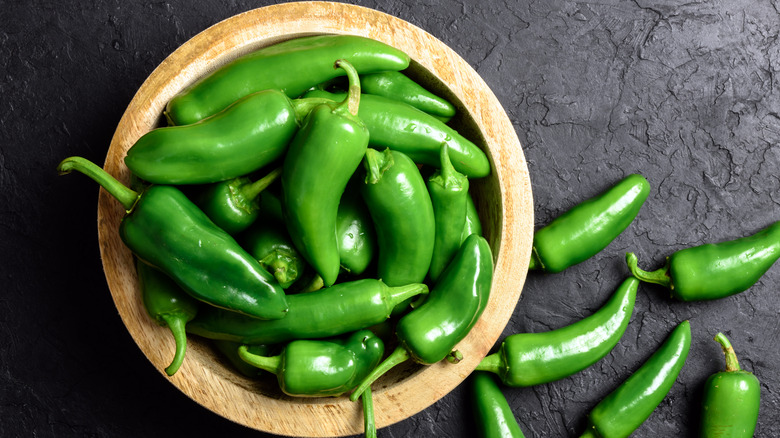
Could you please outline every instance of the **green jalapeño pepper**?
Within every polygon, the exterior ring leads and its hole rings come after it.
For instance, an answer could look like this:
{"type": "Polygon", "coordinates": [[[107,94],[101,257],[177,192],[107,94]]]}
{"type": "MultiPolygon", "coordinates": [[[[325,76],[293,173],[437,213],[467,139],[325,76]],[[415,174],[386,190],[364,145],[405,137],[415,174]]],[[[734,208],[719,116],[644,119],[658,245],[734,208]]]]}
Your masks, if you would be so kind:
{"type": "Polygon", "coordinates": [[[760,404],[760,383],[754,374],[741,369],[736,355],[728,339],[722,333],[718,333],[715,339],[721,346],[725,356],[726,370],[710,376],[705,383],[703,395],[703,409],[701,419],[700,438],[747,438],[752,437],[757,423],[760,404]]]}
{"type": "Polygon", "coordinates": [[[432,257],[428,274],[432,282],[436,282],[438,278],[462,243],[461,239],[466,223],[469,183],[467,177],[454,170],[447,153],[448,147],[445,143],[441,150],[441,168],[428,179],[427,185],[433,207],[435,222],[435,237],[432,257]]]}
{"type": "Polygon", "coordinates": [[[467,197],[466,214],[466,219],[463,231],[461,237],[461,244],[470,234],[475,234],[482,235],[482,226],[478,211],[473,199],[470,195],[467,197]]]}
{"type": "Polygon", "coordinates": [[[353,389],[381,360],[384,350],[384,343],[369,330],[362,330],[340,338],[317,340],[295,340],[286,345],[279,355],[270,357],[250,353],[247,345],[242,345],[238,351],[241,358],[248,363],[263,370],[276,374],[280,388],[287,395],[299,397],[333,397],[341,395],[353,389]]]}
{"type": "Polygon", "coordinates": [[[447,120],[455,115],[456,109],[450,102],[432,93],[404,74],[395,70],[365,75],[361,75],[361,84],[364,93],[382,96],[388,98],[401,101],[427,113],[442,119],[447,120]]]}
{"type": "Polygon", "coordinates": [[[272,273],[283,289],[287,289],[301,277],[306,269],[306,263],[295,247],[283,222],[265,217],[259,219],[241,234],[237,238],[242,247],[248,251],[268,272],[272,273]]]}
{"type": "Polygon", "coordinates": [[[269,273],[264,269],[228,234],[217,226],[179,190],[173,186],[151,185],[140,193],[126,187],[98,166],[81,157],[70,157],[62,161],[58,167],[59,173],[64,174],[76,170],[92,178],[121,203],[127,212],[119,227],[120,237],[126,246],[141,260],[159,269],[168,275],[188,293],[198,299],[213,305],[260,319],[279,319],[285,316],[288,308],[284,292],[269,273]]]}
{"type": "MultiPolygon", "coordinates": [[[[440,146],[445,143],[449,146],[449,155],[455,169],[471,178],[478,178],[486,176],[490,173],[490,163],[488,157],[479,147],[442,121],[405,103],[375,95],[363,94],[359,115],[366,125],[370,134],[370,146],[380,150],[388,148],[404,153],[417,163],[438,167],[440,163],[440,146]]],[[[339,100],[344,94],[334,94],[319,90],[313,90],[304,95],[308,98],[324,98],[339,100]]]]}
{"type": "Polygon", "coordinates": [[[263,321],[215,308],[201,309],[197,317],[187,325],[188,332],[205,338],[231,340],[247,344],[277,344],[297,339],[318,339],[332,337],[367,328],[385,321],[390,317],[392,309],[398,304],[412,297],[428,293],[428,287],[424,284],[413,284],[391,288],[379,280],[373,279],[363,279],[354,281],[339,283],[330,287],[307,293],[288,296],[289,312],[285,318],[272,321],[263,321]]]}
{"type": "Polygon", "coordinates": [[[745,291],[758,281],[763,274],[771,267],[780,256],[780,220],[753,235],[730,241],[713,244],[706,244],[677,251],[668,257],[665,266],[655,271],[649,272],[639,269],[636,255],[632,252],[626,255],[627,264],[632,274],[642,281],[659,284],[670,289],[672,297],[684,301],[712,300],[725,297],[745,291]]]}
{"type": "Polygon", "coordinates": [[[247,177],[240,177],[230,180],[220,182],[209,185],[194,197],[194,201],[215,224],[230,234],[234,235],[246,229],[258,218],[260,211],[259,194],[281,175],[281,167],[273,170],[262,178],[253,182],[247,177]]]}
{"type": "Polygon", "coordinates": [[[637,174],[631,174],[600,195],[578,204],[535,233],[529,269],[555,273],[586,260],[601,251],[621,233],[635,218],[649,193],[649,184],[645,178],[637,174]]]}
{"type": "Polygon", "coordinates": [[[608,354],[620,340],[628,324],[633,311],[639,281],[629,276],[621,285],[603,307],[590,316],[568,326],[542,333],[522,333],[510,335],[502,342],[498,352],[486,356],[475,369],[496,373],[504,384],[513,387],[525,387],[552,382],[575,374],[594,364],[608,354]]]}
{"type": "Polygon", "coordinates": [[[580,438],[627,438],[647,419],[666,396],[676,380],[685,362],[690,348],[691,338],[690,324],[685,320],[675,328],[664,343],[646,362],[615,390],[604,398],[589,414],[587,429],[580,438]]]}
{"type": "Polygon", "coordinates": [[[524,435],[505,397],[493,376],[487,372],[476,371],[469,378],[472,399],[471,406],[477,424],[478,438],[524,438],[524,435]]]}
{"type": "Polygon", "coordinates": [[[342,197],[338,208],[337,227],[336,231],[338,243],[341,267],[345,271],[353,275],[361,275],[369,266],[374,259],[377,250],[376,235],[370,214],[365,203],[361,197],[359,189],[359,181],[352,179],[342,197]]]}
{"type": "Polygon", "coordinates": [[[373,149],[368,149],[365,154],[364,164],[367,175],[361,191],[375,227],[378,247],[377,276],[391,286],[424,281],[430,266],[435,238],[435,222],[432,202],[424,181],[415,163],[403,153],[387,149],[383,153],[373,149]]]}
{"type": "Polygon", "coordinates": [[[247,175],[273,162],[283,156],[300,123],[313,107],[323,103],[324,99],[307,99],[291,100],[278,90],[266,90],[249,95],[237,101],[222,111],[198,123],[190,125],[161,127],[151,130],[136,141],[128,151],[124,161],[128,168],[141,179],[156,184],[194,184],[213,183],[247,175]]]}
{"type": "Polygon", "coordinates": [[[400,345],[367,377],[363,380],[350,397],[353,402],[377,379],[393,367],[411,358],[415,362],[427,365],[441,361],[453,352],[453,348],[466,336],[477,321],[487,305],[493,276],[493,260],[491,250],[486,240],[482,236],[470,235],[463,244],[423,304],[402,317],[396,327],[396,335],[400,345]]]}
{"type": "Polygon", "coordinates": [[[173,335],[175,342],[175,352],[173,360],[165,370],[166,374],[170,376],[174,375],[182,365],[185,357],[187,340],[185,328],[186,324],[194,318],[197,313],[198,308],[196,300],[187,294],[169,277],[163,273],[138,260],[136,266],[145,309],[155,322],[162,326],[168,327],[173,335]]]}
{"type": "Polygon", "coordinates": [[[165,113],[171,124],[182,125],[191,124],[217,113],[245,95],[268,89],[280,90],[290,97],[297,97],[311,87],[343,74],[343,71],[334,71],[331,67],[335,59],[348,59],[360,74],[391,70],[402,70],[408,67],[410,60],[408,55],[388,45],[372,39],[350,35],[320,35],[298,38],[272,45],[236,59],[196,82],[170,100],[165,113]]]}
{"type": "Polygon", "coordinates": [[[326,287],[334,284],[340,271],[340,260],[336,230],[339,202],[351,177],[362,161],[368,145],[368,131],[357,115],[360,102],[360,86],[357,72],[347,61],[338,60],[334,68],[342,68],[347,71],[350,83],[350,92],[342,102],[316,106],[307,117],[290,145],[284,161],[281,180],[282,188],[282,204],[287,226],[294,243],[302,255],[322,278],[326,287]]]}

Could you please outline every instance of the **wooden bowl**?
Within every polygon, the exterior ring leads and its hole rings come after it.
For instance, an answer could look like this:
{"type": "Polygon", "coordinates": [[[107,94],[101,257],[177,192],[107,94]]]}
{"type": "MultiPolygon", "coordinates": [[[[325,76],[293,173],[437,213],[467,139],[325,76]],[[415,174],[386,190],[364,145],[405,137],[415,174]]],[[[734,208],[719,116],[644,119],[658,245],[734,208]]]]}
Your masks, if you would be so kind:
{"type": "MultiPolygon", "coordinates": [[[[459,116],[452,123],[460,132],[484,149],[490,158],[492,172],[488,177],[472,181],[472,190],[496,264],[490,301],[479,322],[457,348],[466,356],[460,364],[441,363],[425,367],[410,363],[396,368],[374,384],[375,415],[378,428],[406,419],[431,405],[460,384],[494,345],[514,311],[525,279],[532,245],[533,217],[531,186],[525,159],[513,126],[493,93],[478,75],[461,57],[433,36],[401,19],[364,7],[328,2],[295,2],[260,8],[226,19],[192,38],[163,61],[138,90],[120,121],[107,154],[105,170],[127,184],[131,177],[122,160],[138,137],[162,124],[162,110],[171,98],[190,83],[236,57],[280,41],[313,34],[354,34],[376,39],[405,51],[414,60],[406,73],[433,91],[447,98],[458,107],[459,116]]],[[[305,399],[287,397],[279,391],[274,380],[259,383],[236,374],[207,343],[193,336],[188,343],[188,352],[182,368],[169,381],[192,399],[223,417],[255,429],[281,435],[317,437],[361,434],[363,429],[361,404],[345,397],[305,399]]],[[[99,240],[107,281],[119,314],[139,347],[161,373],[171,359],[174,346],[169,330],[156,325],[145,313],[131,254],[119,239],[117,228],[125,212],[118,202],[101,190],[98,208],[99,240]]]]}

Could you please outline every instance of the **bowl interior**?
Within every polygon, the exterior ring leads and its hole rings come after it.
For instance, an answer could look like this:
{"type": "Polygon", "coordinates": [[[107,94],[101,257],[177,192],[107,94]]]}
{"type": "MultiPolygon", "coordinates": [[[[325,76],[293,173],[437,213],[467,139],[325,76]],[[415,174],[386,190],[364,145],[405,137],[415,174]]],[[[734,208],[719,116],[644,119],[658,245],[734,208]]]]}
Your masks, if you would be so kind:
{"type": "MultiPolygon", "coordinates": [[[[439,363],[427,367],[408,363],[397,367],[374,384],[374,402],[378,428],[403,420],[433,404],[463,381],[495,343],[512,314],[522,289],[531,249],[533,229],[532,195],[526,163],[514,129],[499,102],[475,71],[451,49],[426,32],[402,20],[374,10],[346,4],[322,2],[296,2],[260,8],[227,19],[198,34],[170,55],[147,79],[129,105],[118,126],[106,157],[105,170],[127,184],[131,178],[122,158],[139,136],[162,124],[162,111],[170,98],[191,83],[238,56],[284,40],[315,34],[355,34],[379,40],[405,51],[413,60],[406,74],[456,105],[459,113],[450,124],[485,151],[491,162],[491,176],[471,181],[471,191],[482,219],[483,231],[493,250],[495,269],[490,301],[479,322],[457,348],[466,356],[460,364],[439,363]]],[[[262,431],[291,436],[342,436],[362,433],[362,406],[345,398],[294,398],[283,395],[273,379],[251,380],[239,374],[205,341],[191,336],[184,366],[169,380],[192,399],[225,418],[262,431]]],[[[115,304],[132,337],[151,362],[161,372],[171,359],[174,344],[168,331],[152,322],[143,308],[132,258],[116,232],[125,211],[102,190],[98,207],[98,232],[105,273],[115,304]]]]}

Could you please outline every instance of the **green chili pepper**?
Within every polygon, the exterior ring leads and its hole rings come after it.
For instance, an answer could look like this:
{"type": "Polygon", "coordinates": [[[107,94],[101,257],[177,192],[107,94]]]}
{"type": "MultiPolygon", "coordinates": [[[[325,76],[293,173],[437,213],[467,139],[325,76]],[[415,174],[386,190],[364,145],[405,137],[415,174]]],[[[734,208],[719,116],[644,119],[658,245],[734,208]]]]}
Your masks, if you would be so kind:
{"type": "Polygon", "coordinates": [[[197,184],[218,182],[250,174],[283,156],[300,123],[313,107],[325,103],[325,99],[301,99],[293,101],[278,90],[266,90],[249,95],[237,101],[222,111],[198,123],[184,126],[171,126],[154,129],[145,134],[132,145],[124,160],[130,170],[144,180],[158,184],[197,184]]]}
{"type": "Polygon", "coordinates": [[[339,283],[333,286],[312,292],[288,296],[289,312],[285,318],[272,321],[262,321],[219,309],[213,308],[201,309],[197,317],[187,325],[187,332],[208,338],[230,340],[247,344],[276,344],[298,339],[314,339],[331,337],[366,328],[384,321],[390,316],[392,310],[397,304],[417,295],[428,293],[428,287],[423,284],[413,284],[392,288],[385,285],[382,281],[374,279],[363,279],[355,281],[339,283]]]}
{"type": "Polygon", "coordinates": [[[403,73],[394,70],[366,75],[361,75],[361,85],[364,93],[382,96],[388,98],[401,101],[429,114],[447,120],[455,115],[456,109],[450,102],[432,93],[403,73]]]}
{"type": "Polygon", "coordinates": [[[363,380],[350,397],[353,402],[377,379],[393,367],[409,359],[421,364],[433,364],[446,358],[457,344],[467,335],[479,318],[488,302],[493,273],[493,260],[491,250],[486,240],[482,236],[470,235],[463,244],[423,304],[402,317],[395,328],[399,345],[370,375],[363,380]]]}
{"type": "Polygon", "coordinates": [[[445,144],[441,149],[441,168],[428,179],[427,185],[432,203],[435,221],[435,237],[432,257],[428,274],[431,280],[435,282],[459,248],[462,242],[461,238],[465,228],[466,222],[469,182],[466,176],[455,171],[451,163],[447,151],[449,147],[445,144]]]}
{"type": "Polygon", "coordinates": [[[281,175],[281,168],[276,168],[260,179],[253,182],[247,177],[240,177],[225,181],[219,182],[209,185],[196,195],[194,201],[215,224],[230,234],[234,235],[246,229],[258,218],[260,210],[259,194],[281,175]]]}
{"type": "Polygon", "coordinates": [[[306,269],[306,263],[295,247],[283,222],[275,220],[269,217],[264,217],[259,219],[240,235],[237,238],[242,247],[258,261],[260,265],[273,275],[283,289],[288,289],[301,277],[306,269]]]}
{"type": "Polygon", "coordinates": [[[485,357],[475,369],[496,373],[504,384],[513,387],[526,387],[555,381],[575,374],[594,364],[608,354],[620,340],[632,315],[639,281],[629,276],[621,285],[603,307],[590,316],[568,326],[542,333],[523,333],[510,335],[501,344],[499,351],[485,357]]]}
{"type": "Polygon", "coordinates": [[[643,281],[658,284],[670,289],[672,297],[684,301],[708,300],[721,298],[745,291],[758,281],[780,256],[780,220],[753,235],[717,244],[706,244],[677,251],[668,257],[664,266],[656,271],[648,272],[637,268],[638,260],[634,253],[627,253],[626,258],[629,269],[634,276],[643,281]]]}
{"type": "Polygon", "coordinates": [[[348,59],[361,74],[390,70],[402,70],[408,67],[410,60],[408,55],[388,45],[372,39],[350,35],[322,35],[298,38],[270,46],[241,57],[221,67],[211,74],[199,80],[174,97],[168,104],[165,114],[172,124],[181,125],[191,124],[220,111],[247,94],[267,89],[282,90],[287,96],[296,97],[313,86],[345,73],[331,69],[334,59],[348,59]]]}
{"type": "Polygon", "coordinates": [[[626,177],[604,193],[581,203],[569,210],[535,233],[529,270],[537,269],[552,273],[558,272],[586,260],[601,251],[621,233],[635,218],[649,193],[649,184],[645,178],[637,174],[633,174],[626,177]]]}
{"type": "Polygon", "coordinates": [[[354,178],[348,185],[341,199],[338,209],[336,232],[338,243],[340,261],[342,269],[353,275],[361,275],[369,266],[373,260],[377,251],[376,234],[368,209],[359,192],[359,182],[354,178]]]}
{"type": "Polygon", "coordinates": [[[183,363],[185,357],[187,340],[185,328],[186,324],[194,318],[198,309],[196,301],[186,293],[169,277],[165,274],[138,260],[136,266],[145,309],[151,318],[160,325],[168,327],[173,335],[176,345],[174,358],[165,371],[167,375],[171,376],[175,374],[183,363]]]}
{"type": "Polygon", "coordinates": [[[139,193],[126,187],[98,166],[81,157],[70,157],[62,161],[57,170],[62,174],[76,170],[93,179],[121,203],[127,212],[119,227],[120,237],[126,246],[140,259],[166,273],[189,294],[207,303],[257,318],[266,319],[281,319],[288,313],[285,294],[270,274],[266,271],[229,235],[218,227],[179,190],[173,186],[153,185],[139,193]]]}
{"type": "MultiPolygon", "coordinates": [[[[471,178],[478,178],[486,176],[490,173],[490,163],[485,153],[476,145],[440,120],[407,104],[380,96],[364,94],[361,99],[361,105],[358,115],[366,125],[370,134],[369,145],[374,148],[381,149],[389,148],[404,153],[417,163],[438,167],[440,163],[440,151],[442,144],[446,143],[449,147],[449,155],[455,169],[471,178]]],[[[339,100],[344,94],[334,94],[319,90],[314,90],[305,94],[305,98],[324,98],[339,100]]]]}
{"type": "Polygon", "coordinates": [[[415,163],[403,153],[386,149],[383,153],[369,148],[365,154],[364,164],[367,175],[361,191],[373,221],[377,236],[378,253],[377,276],[391,286],[424,281],[430,266],[435,236],[435,221],[431,199],[423,179],[415,163]]]}
{"type": "Polygon", "coordinates": [[[307,117],[290,145],[284,161],[281,180],[283,209],[287,226],[294,243],[303,256],[322,278],[326,287],[334,284],[340,271],[340,260],[336,229],[339,202],[350,178],[361,163],[368,144],[368,131],[357,116],[360,99],[360,86],[357,71],[346,61],[338,60],[334,67],[346,70],[350,83],[350,92],[341,103],[316,106],[307,117]]]}
{"type": "Polygon", "coordinates": [[[478,212],[473,199],[470,195],[467,197],[466,210],[466,218],[464,228],[461,237],[461,244],[470,234],[475,234],[482,235],[482,227],[478,212]]]}
{"type": "Polygon", "coordinates": [[[349,391],[377,365],[381,359],[384,351],[384,343],[369,330],[361,330],[346,337],[323,340],[295,340],[286,345],[279,355],[271,357],[249,353],[247,345],[242,345],[238,351],[240,357],[249,364],[277,375],[279,386],[284,393],[291,396],[318,397],[339,396],[349,391]]]}
{"type": "Polygon", "coordinates": [[[675,328],[662,346],[633,374],[616,389],[602,400],[589,414],[587,429],[580,438],[626,438],[648,418],[669,392],[685,362],[690,348],[691,338],[690,324],[685,320],[675,328]]]}
{"type": "MultiPolygon", "coordinates": [[[[257,378],[264,374],[262,370],[245,362],[238,354],[238,350],[243,344],[237,342],[222,340],[210,340],[216,348],[228,361],[237,371],[246,377],[251,378],[257,378]]],[[[247,347],[249,353],[257,355],[266,355],[271,354],[271,347],[263,345],[252,345],[247,347]]]]}
{"type": "Polygon", "coordinates": [[[736,355],[728,339],[722,333],[718,333],[715,339],[721,346],[725,356],[726,364],[726,370],[712,375],[706,381],[703,394],[703,407],[700,434],[701,438],[745,438],[752,437],[757,423],[760,404],[760,383],[754,374],[741,369],[736,355]]]}
{"type": "Polygon", "coordinates": [[[493,376],[485,372],[476,371],[469,378],[472,399],[471,406],[477,425],[479,438],[523,438],[524,435],[505,397],[493,376]]]}

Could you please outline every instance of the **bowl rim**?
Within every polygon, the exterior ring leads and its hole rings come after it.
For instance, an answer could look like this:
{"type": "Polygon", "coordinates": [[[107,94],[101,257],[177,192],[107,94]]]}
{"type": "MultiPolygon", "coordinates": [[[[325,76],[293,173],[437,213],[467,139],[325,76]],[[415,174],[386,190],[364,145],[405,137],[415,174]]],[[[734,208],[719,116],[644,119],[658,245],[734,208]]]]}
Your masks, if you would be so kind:
{"type": "MultiPolygon", "coordinates": [[[[477,204],[499,226],[490,242],[494,252],[495,269],[490,302],[470,334],[457,346],[466,357],[457,365],[442,363],[420,367],[398,381],[375,384],[373,393],[377,427],[381,428],[405,419],[425,409],[450,392],[466,378],[497,341],[513,313],[526,276],[533,238],[533,202],[528,168],[513,125],[496,97],[475,70],[453,50],[424,30],[397,17],[365,7],[340,3],[314,1],[286,3],[258,8],[227,18],[197,34],[169,55],[142,84],[121,118],[109,147],[104,168],[122,182],[130,182],[130,173],[122,161],[128,148],[142,135],[159,124],[166,103],[185,86],[237,56],[292,37],[327,33],[360,35],[381,41],[406,51],[419,66],[435,76],[458,99],[481,132],[500,193],[500,205],[477,204]]],[[[363,426],[361,406],[345,397],[334,399],[294,399],[286,397],[267,397],[256,391],[240,376],[227,376],[208,348],[196,342],[188,342],[188,353],[183,366],[169,381],[192,400],[227,419],[264,432],[294,436],[340,436],[360,434],[363,426]]],[[[102,260],[109,288],[121,318],[139,348],[161,373],[169,361],[173,343],[165,329],[156,325],[146,314],[141,300],[131,254],[118,238],[118,226],[126,211],[102,189],[98,201],[98,235],[102,260]]]]}

